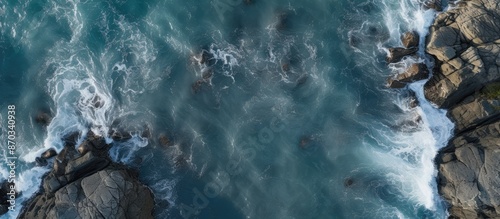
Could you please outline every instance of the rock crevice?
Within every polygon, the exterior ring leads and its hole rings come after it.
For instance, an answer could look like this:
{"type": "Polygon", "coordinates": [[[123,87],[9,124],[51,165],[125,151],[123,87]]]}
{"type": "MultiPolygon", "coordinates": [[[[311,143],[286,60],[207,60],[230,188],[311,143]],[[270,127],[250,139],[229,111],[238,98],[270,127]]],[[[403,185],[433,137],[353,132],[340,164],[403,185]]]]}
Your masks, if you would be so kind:
{"type": "Polygon", "coordinates": [[[436,158],[436,164],[438,168],[438,189],[443,198],[450,204],[449,213],[451,218],[500,218],[500,94],[500,86],[495,86],[500,80],[500,4],[495,0],[470,0],[460,2],[451,9],[438,15],[430,29],[430,34],[427,38],[426,45],[426,52],[435,58],[434,74],[426,84],[424,88],[425,97],[441,108],[448,109],[448,116],[455,124],[455,134],[446,147],[441,150],[436,158]]]}
{"type": "Polygon", "coordinates": [[[110,145],[106,144],[103,138],[90,133],[85,140],[76,148],[72,141],[68,141],[65,147],[54,159],[53,169],[44,176],[42,186],[39,192],[28,202],[18,218],[92,218],[143,219],[152,218],[154,203],[153,195],[149,188],[141,184],[137,178],[138,174],[124,165],[112,162],[107,154],[110,145]]]}

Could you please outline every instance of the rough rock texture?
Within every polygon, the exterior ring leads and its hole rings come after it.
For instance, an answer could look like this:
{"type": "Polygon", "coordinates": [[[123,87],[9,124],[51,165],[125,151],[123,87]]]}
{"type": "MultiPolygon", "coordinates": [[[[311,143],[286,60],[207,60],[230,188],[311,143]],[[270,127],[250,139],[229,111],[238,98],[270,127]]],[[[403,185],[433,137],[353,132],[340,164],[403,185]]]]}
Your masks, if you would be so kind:
{"type": "Polygon", "coordinates": [[[402,44],[407,48],[419,47],[418,46],[420,41],[418,32],[414,31],[411,31],[404,33],[401,37],[402,44]]]}
{"type": "Polygon", "coordinates": [[[425,93],[427,98],[441,107],[448,108],[472,94],[479,89],[485,84],[496,80],[500,78],[500,74],[499,70],[500,64],[500,4],[495,0],[472,0],[465,2],[459,7],[450,10],[437,16],[436,20],[431,28],[427,43],[427,52],[435,56],[437,60],[436,66],[438,70],[425,86],[425,93]]]}
{"type": "Polygon", "coordinates": [[[449,213],[456,218],[500,218],[500,148],[500,120],[496,122],[459,135],[450,142],[449,146],[442,150],[438,159],[439,164],[439,179],[440,191],[442,195],[452,206],[449,213]]]}
{"type": "Polygon", "coordinates": [[[90,133],[85,141],[79,145],[77,151],[74,144],[68,143],[65,147],[55,158],[53,170],[44,176],[41,191],[32,198],[25,206],[18,218],[69,218],[73,219],[84,218],[128,218],[133,219],[152,218],[154,203],[153,195],[149,189],[138,181],[136,173],[120,164],[112,163],[108,156],[109,145],[105,143],[103,138],[90,133]]]}
{"type": "Polygon", "coordinates": [[[405,87],[407,83],[409,83],[428,78],[429,74],[427,67],[424,63],[413,63],[407,70],[401,74],[397,75],[393,78],[390,78],[388,81],[389,87],[394,88],[400,88],[405,87]]]}
{"type": "Polygon", "coordinates": [[[394,48],[389,48],[389,54],[387,58],[386,56],[386,62],[389,63],[395,63],[400,61],[406,56],[414,54],[418,51],[418,48],[403,48],[398,47],[394,48]]]}
{"type": "Polygon", "coordinates": [[[496,0],[471,0],[459,2],[456,7],[438,15],[430,31],[426,44],[426,52],[434,56],[436,63],[433,76],[425,85],[425,96],[438,106],[449,110],[448,115],[456,125],[454,137],[446,147],[442,149],[436,158],[436,164],[439,170],[438,185],[439,192],[450,205],[450,218],[500,218],[500,94],[500,89],[484,92],[485,88],[500,81],[500,3],[496,0]]]}

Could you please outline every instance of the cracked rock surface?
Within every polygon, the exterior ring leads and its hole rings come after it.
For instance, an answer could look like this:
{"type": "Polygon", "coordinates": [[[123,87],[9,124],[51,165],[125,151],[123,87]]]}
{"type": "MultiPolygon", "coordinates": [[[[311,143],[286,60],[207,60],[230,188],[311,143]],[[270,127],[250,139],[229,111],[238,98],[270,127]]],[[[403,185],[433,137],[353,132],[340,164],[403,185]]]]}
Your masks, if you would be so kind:
{"type": "Polygon", "coordinates": [[[426,52],[434,56],[436,63],[433,76],[425,85],[425,94],[427,98],[441,108],[448,109],[448,115],[455,124],[455,135],[446,147],[441,150],[436,158],[436,164],[438,168],[438,188],[441,195],[450,205],[449,211],[451,218],[500,218],[500,62],[500,2],[496,0],[469,0],[458,2],[455,7],[437,16],[431,28],[426,44],[426,52]]]}
{"type": "Polygon", "coordinates": [[[142,219],[153,218],[154,199],[150,189],[140,183],[137,177],[137,173],[120,164],[114,163],[110,160],[107,152],[109,148],[102,137],[94,136],[91,132],[85,141],[75,149],[75,144],[67,143],[65,147],[54,160],[53,168],[48,174],[44,176],[41,191],[32,198],[24,207],[18,218],[65,218],[76,219],[82,218],[131,219],[142,219]]]}

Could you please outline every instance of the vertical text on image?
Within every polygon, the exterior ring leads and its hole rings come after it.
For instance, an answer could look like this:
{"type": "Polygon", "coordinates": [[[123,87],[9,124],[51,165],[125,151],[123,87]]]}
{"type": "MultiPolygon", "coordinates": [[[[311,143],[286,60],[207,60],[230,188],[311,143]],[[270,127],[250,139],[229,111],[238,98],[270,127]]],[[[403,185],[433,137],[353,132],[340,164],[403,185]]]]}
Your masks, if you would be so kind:
{"type": "Polygon", "coordinates": [[[9,186],[7,195],[8,197],[8,201],[10,205],[8,208],[11,212],[15,210],[16,188],[15,184],[16,176],[16,159],[17,161],[16,152],[16,146],[17,148],[16,139],[16,109],[15,105],[8,105],[7,110],[7,149],[6,163],[8,167],[8,179],[7,179],[9,186]]]}

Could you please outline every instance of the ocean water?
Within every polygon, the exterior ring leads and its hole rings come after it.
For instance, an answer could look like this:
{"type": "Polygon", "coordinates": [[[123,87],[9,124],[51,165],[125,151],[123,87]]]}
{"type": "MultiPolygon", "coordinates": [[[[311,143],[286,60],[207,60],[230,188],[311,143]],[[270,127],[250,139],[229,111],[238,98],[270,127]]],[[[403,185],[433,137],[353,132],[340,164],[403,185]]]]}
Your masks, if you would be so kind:
{"type": "MultiPolygon", "coordinates": [[[[446,218],[445,204],[437,195],[435,184],[436,171],[432,159],[449,138],[453,125],[445,116],[445,111],[436,109],[423,98],[423,81],[412,84],[408,89],[389,89],[385,86],[387,78],[401,71],[411,63],[422,62],[432,65],[431,59],[409,58],[389,66],[384,62],[388,47],[401,46],[400,33],[416,29],[421,35],[421,45],[436,12],[422,9],[418,0],[275,0],[271,1],[255,0],[246,3],[242,0],[182,1],[164,0],[127,1],[59,0],[0,0],[0,108],[2,164],[7,158],[7,105],[16,105],[17,187],[22,193],[17,200],[16,210],[1,218],[15,218],[25,201],[38,190],[42,176],[51,167],[37,167],[33,160],[49,147],[63,149],[62,137],[76,131],[84,134],[91,130],[104,136],[114,145],[110,153],[113,159],[140,170],[140,179],[153,190],[156,199],[155,218],[446,218]],[[33,118],[41,111],[49,111],[54,116],[48,128],[40,126],[33,118]],[[131,133],[132,138],[126,141],[113,141],[108,133],[114,130],[131,133]],[[420,103],[418,108],[409,108],[409,89],[413,90],[420,103]],[[159,135],[168,136],[171,146],[161,146],[159,135]]],[[[0,169],[2,179],[8,176],[7,165],[0,169]]]]}

